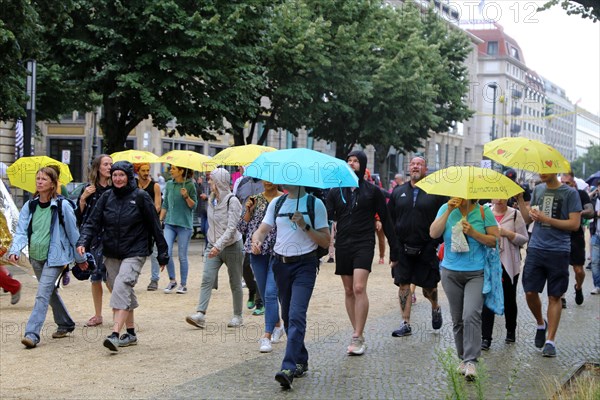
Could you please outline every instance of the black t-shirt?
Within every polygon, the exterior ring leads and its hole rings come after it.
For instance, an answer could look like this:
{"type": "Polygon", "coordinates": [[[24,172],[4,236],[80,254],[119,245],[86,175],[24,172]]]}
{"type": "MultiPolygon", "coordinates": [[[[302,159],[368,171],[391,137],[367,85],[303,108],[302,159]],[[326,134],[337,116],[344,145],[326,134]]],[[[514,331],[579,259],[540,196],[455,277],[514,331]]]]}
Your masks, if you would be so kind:
{"type": "MultiPolygon", "coordinates": [[[[582,208],[585,209],[585,205],[588,204],[592,204],[591,200],[587,192],[584,190],[577,189],[580,199],[582,208]]],[[[582,223],[579,228],[578,231],[572,232],[572,236],[581,236],[584,234],[583,229],[583,218],[580,219],[582,223]]]]}

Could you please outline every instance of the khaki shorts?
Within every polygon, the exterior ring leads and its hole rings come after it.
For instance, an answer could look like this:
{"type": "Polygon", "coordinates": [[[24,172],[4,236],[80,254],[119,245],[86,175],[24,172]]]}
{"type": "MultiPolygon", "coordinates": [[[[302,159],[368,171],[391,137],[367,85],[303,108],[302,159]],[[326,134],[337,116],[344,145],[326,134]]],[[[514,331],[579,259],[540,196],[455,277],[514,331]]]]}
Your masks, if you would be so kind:
{"type": "Polygon", "coordinates": [[[139,306],[134,290],[134,286],[136,285],[143,266],[147,257],[132,257],[121,260],[106,257],[104,260],[107,276],[107,285],[112,288],[110,303],[111,308],[122,310],[133,310],[139,306]]]}

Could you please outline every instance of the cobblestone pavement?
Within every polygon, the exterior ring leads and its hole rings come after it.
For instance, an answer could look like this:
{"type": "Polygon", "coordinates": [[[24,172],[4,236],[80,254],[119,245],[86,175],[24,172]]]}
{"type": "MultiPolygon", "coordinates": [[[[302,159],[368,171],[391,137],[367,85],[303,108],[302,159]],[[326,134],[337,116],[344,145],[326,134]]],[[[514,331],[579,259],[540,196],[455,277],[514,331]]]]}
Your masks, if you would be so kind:
{"type": "MultiPolygon", "coordinates": [[[[351,358],[344,353],[351,330],[337,331],[328,326],[312,327],[307,334],[307,346],[310,356],[308,374],[293,381],[293,390],[283,391],[273,379],[283,358],[284,346],[277,346],[269,356],[258,356],[254,359],[171,388],[163,393],[157,393],[157,398],[213,398],[217,399],[250,398],[270,399],[323,398],[435,399],[444,398],[449,390],[449,380],[438,357],[447,350],[454,352],[451,322],[446,298],[442,299],[444,323],[438,334],[431,329],[431,315],[429,303],[422,298],[413,307],[412,319],[413,333],[411,337],[395,338],[390,334],[398,325],[398,310],[392,310],[386,315],[368,320],[366,338],[368,347],[364,356],[351,358]]],[[[517,342],[513,344],[504,344],[504,317],[496,317],[495,338],[490,351],[483,352],[481,360],[487,371],[487,379],[483,386],[485,399],[516,398],[541,399],[549,397],[547,388],[555,381],[564,382],[584,362],[600,363],[600,296],[589,296],[592,287],[590,270],[584,285],[585,303],[581,306],[575,306],[572,286],[573,275],[567,297],[570,306],[563,312],[557,336],[557,358],[542,358],[541,350],[534,347],[533,342],[536,327],[525,301],[520,284],[517,342]]],[[[476,396],[476,387],[468,383],[467,388],[472,397],[476,396]]],[[[543,293],[544,311],[547,303],[543,293]]]]}

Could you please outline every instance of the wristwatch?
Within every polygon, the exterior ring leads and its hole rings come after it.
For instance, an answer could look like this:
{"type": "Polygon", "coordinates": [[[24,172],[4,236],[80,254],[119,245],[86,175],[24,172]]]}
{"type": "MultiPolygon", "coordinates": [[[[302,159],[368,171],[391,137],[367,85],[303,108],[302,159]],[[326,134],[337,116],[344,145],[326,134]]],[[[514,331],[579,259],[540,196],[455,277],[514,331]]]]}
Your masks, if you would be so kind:
{"type": "Polygon", "coordinates": [[[306,232],[310,231],[311,227],[311,226],[310,224],[306,224],[304,228],[304,232],[305,230],[306,232]]]}

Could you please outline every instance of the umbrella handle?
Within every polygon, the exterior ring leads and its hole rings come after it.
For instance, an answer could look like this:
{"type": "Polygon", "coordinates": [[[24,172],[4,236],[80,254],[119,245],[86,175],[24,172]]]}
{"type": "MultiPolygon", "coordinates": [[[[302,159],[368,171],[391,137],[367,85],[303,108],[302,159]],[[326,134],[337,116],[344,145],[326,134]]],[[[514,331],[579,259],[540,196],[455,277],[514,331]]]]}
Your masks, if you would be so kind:
{"type": "Polygon", "coordinates": [[[338,182],[341,198],[344,204],[346,204],[347,203],[343,194],[343,191],[341,185],[341,180],[338,181],[338,182]]]}

